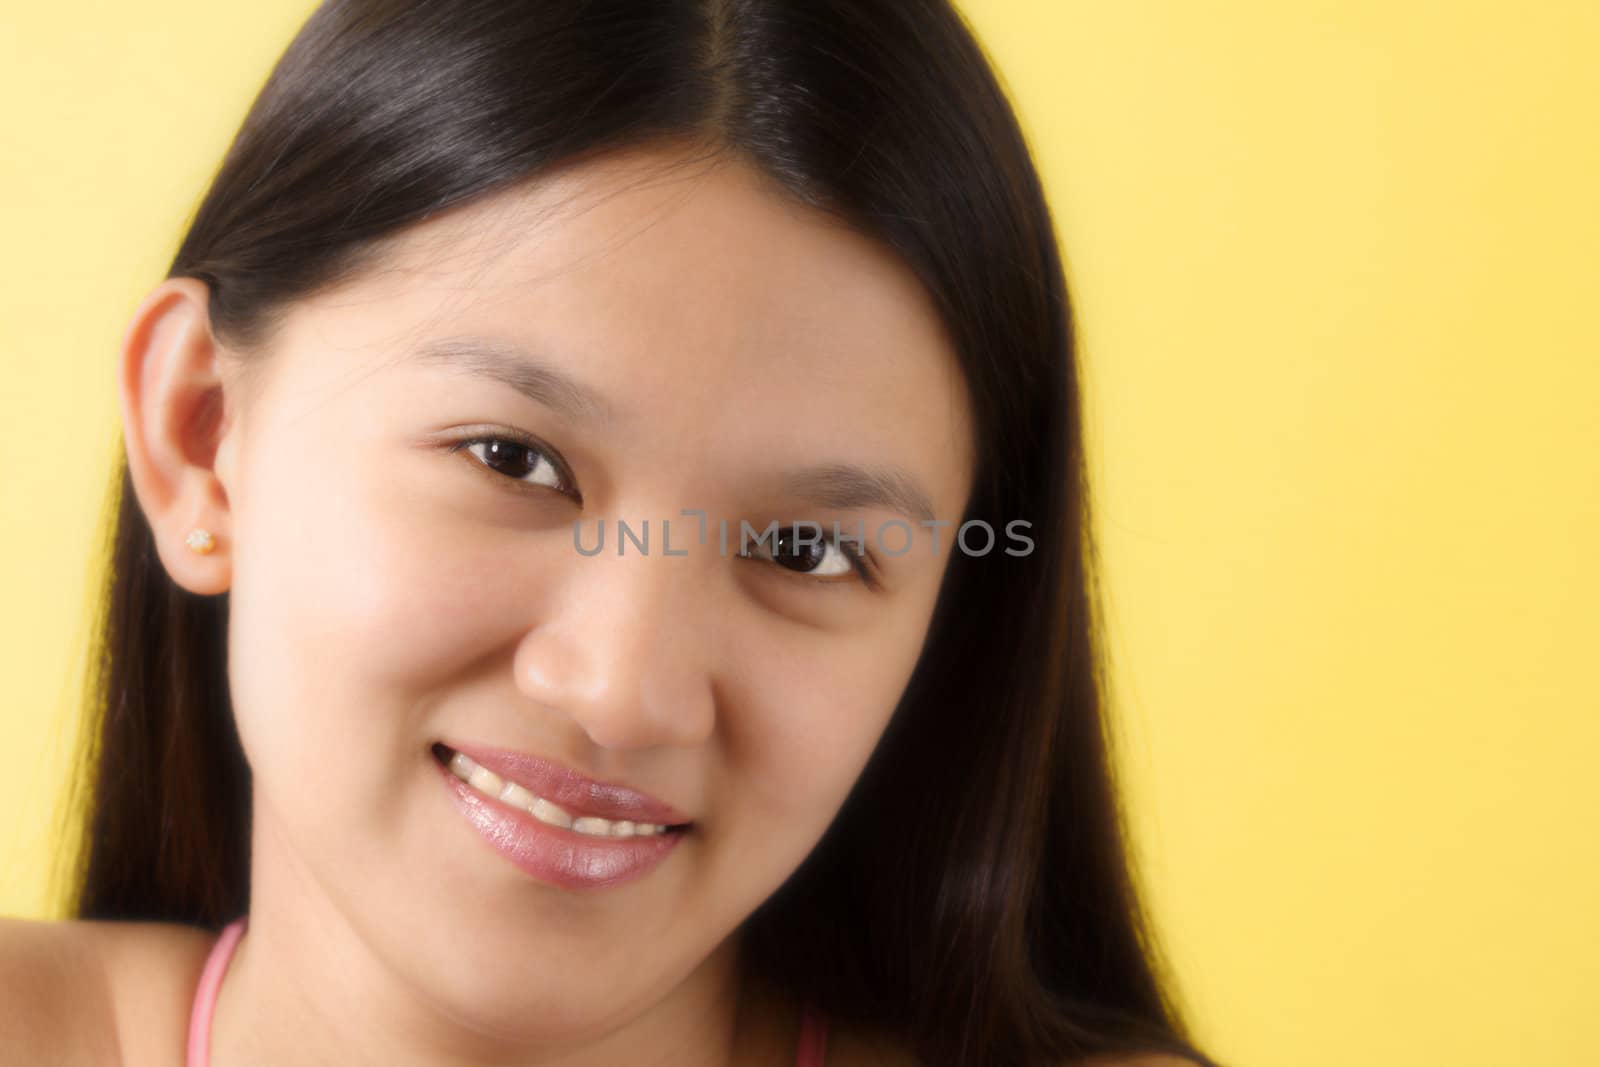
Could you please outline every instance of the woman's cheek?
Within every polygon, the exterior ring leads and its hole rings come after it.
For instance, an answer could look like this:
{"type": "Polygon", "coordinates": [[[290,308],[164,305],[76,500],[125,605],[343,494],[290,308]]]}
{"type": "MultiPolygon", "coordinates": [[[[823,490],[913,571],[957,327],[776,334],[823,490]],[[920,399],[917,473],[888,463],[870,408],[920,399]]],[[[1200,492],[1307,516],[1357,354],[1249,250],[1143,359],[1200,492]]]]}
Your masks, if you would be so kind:
{"type": "Polygon", "coordinates": [[[897,701],[899,670],[894,656],[867,656],[867,648],[883,653],[883,645],[852,636],[849,640],[814,640],[807,651],[796,653],[794,641],[787,641],[788,656],[775,649],[755,661],[767,665],[759,680],[759,692],[746,692],[735,708],[740,721],[729,725],[753,807],[766,814],[812,824],[818,836],[832,818],[870,756],[897,701]]]}
{"type": "Polygon", "coordinates": [[[505,520],[509,502],[500,500],[458,458],[432,457],[438,464],[403,467],[385,483],[374,470],[362,478],[356,497],[362,505],[352,519],[351,551],[337,579],[345,603],[337,610],[339,632],[328,636],[348,642],[370,682],[416,698],[421,691],[460,684],[464,673],[497,648],[509,650],[526,631],[550,617],[573,557],[570,526],[545,523],[540,527],[505,520]]]}

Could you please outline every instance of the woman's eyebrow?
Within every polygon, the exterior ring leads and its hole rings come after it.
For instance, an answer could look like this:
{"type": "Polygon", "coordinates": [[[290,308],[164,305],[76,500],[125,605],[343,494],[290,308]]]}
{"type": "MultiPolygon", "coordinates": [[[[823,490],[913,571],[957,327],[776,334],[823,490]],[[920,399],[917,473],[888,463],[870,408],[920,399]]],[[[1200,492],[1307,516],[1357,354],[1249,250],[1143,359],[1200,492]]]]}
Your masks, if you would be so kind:
{"type": "Polygon", "coordinates": [[[514,342],[501,339],[470,336],[432,338],[409,350],[400,362],[452,366],[465,373],[499,382],[541,404],[579,421],[614,421],[613,407],[603,395],[556,366],[540,358],[514,342]]]}
{"type": "MultiPolygon", "coordinates": [[[[580,421],[614,421],[613,405],[598,391],[515,343],[502,339],[471,336],[432,338],[407,351],[401,362],[451,366],[468,374],[500,382],[536,402],[580,421]]],[[[919,521],[933,521],[934,513],[928,492],[911,475],[897,467],[872,468],[844,463],[828,463],[788,470],[779,475],[783,492],[818,507],[848,510],[880,507],[919,521]]]]}
{"type": "Polygon", "coordinates": [[[934,513],[928,494],[912,476],[900,469],[892,467],[877,469],[848,464],[832,463],[790,470],[781,475],[782,486],[787,493],[820,507],[848,510],[880,507],[919,521],[933,521],[934,513]]]}

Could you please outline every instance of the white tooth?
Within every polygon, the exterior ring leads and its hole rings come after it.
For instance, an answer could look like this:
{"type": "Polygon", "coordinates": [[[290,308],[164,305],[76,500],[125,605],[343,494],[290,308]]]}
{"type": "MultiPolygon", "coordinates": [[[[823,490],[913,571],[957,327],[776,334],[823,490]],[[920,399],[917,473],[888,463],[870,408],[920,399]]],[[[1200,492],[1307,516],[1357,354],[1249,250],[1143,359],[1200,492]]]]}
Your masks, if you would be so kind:
{"type": "Polygon", "coordinates": [[[654,835],[665,831],[663,825],[623,820],[614,821],[599,817],[587,816],[575,818],[563,808],[533,793],[517,783],[507,781],[459,753],[455,753],[450,763],[452,772],[465,779],[475,789],[527,811],[542,822],[593,836],[621,837],[654,835]]]}
{"type": "Polygon", "coordinates": [[[537,819],[542,822],[564,828],[572,828],[573,821],[572,816],[563,809],[551,802],[541,797],[535,797],[529,806],[530,813],[537,819]]]}
{"type": "Polygon", "coordinates": [[[526,810],[531,806],[535,798],[534,794],[519,784],[512,782],[506,782],[499,794],[499,799],[515,807],[526,810]]]}
{"type": "Polygon", "coordinates": [[[478,769],[478,765],[463,753],[455,752],[450,759],[449,766],[450,770],[460,778],[469,781],[474,770],[478,769]]]}
{"type": "Polygon", "coordinates": [[[486,768],[479,766],[472,771],[468,781],[473,787],[493,796],[498,796],[504,784],[503,780],[497,775],[486,768]]]}

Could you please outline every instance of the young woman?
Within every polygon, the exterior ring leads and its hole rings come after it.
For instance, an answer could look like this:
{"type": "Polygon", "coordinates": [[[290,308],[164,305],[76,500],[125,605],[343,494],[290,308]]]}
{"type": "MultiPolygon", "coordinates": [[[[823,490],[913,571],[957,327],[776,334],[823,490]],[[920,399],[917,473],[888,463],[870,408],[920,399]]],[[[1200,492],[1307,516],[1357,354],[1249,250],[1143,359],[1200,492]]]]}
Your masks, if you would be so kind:
{"type": "Polygon", "coordinates": [[[76,923],[6,922],[0,972],[9,1004],[0,1052],[66,1064],[713,1065],[1202,1064],[1167,990],[1130,873],[1101,712],[1088,514],[1069,306],[1050,216],[1018,125],[979,47],[945,0],[472,0],[455,3],[325,2],[290,46],[237,135],[169,270],[129,323],[118,371],[125,446],[73,901],[76,923]]]}

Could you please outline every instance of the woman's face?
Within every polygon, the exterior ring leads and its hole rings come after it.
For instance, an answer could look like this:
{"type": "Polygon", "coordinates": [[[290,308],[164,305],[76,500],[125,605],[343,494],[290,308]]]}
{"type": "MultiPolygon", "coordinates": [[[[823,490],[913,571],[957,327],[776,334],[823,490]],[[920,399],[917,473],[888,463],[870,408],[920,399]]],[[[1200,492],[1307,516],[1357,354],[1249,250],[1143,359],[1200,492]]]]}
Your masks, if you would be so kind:
{"type": "Polygon", "coordinates": [[[669,172],[664,152],[633,150],[435,218],[405,233],[360,280],[295,306],[251,380],[233,377],[214,466],[220,510],[196,511],[157,534],[180,542],[189,524],[210,525],[230,575],[229,674],[241,738],[255,777],[255,908],[294,909],[318,930],[346,928],[383,964],[451,1016],[503,1036],[609,1028],[653,1006],[692,976],[813,850],[878,742],[922,649],[955,525],[930,529],[909,498],[958,523],[972,485],[969,407],[950,344],[915,276],[879,246],[777,196],[742,164],[669,172]],[[438,761],[437,744],[527,753],[666,802],[693,823],[643,874],[630,865],[645,853],[552,827],[529,839],[498,801],[464,799],[438,761]],[[863,584],[837,547],[777,562],[749,537],[739,559],[741,519],[754,531],[803,519],[866,534],[875,586],[863,584]],[[617,520],[649,539],[618,554],[617,520]]]}

